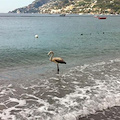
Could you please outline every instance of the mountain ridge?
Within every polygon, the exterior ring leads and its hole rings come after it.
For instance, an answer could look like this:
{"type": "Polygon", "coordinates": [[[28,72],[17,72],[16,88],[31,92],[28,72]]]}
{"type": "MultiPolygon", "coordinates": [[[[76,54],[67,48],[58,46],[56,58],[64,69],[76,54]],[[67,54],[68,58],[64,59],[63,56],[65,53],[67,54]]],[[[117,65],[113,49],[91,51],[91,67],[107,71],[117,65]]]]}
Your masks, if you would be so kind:
{"type": "Polygon", "coordinates": [[[27,6],[13,10],[14,11],[10,11],[10,13],[43,13],[41,14],[48,13],[53,14],[70,13],[68,14],[73,13],[82,14],[86,13],[95,14],[120,14],[120,0],[106,0],[108,1],[104,0],[36,0],[34,1],[30,4],[27,6]]]}
{"type": "Polygon", "coordinates": [[[29,5],[24,7],[18,8],[12,11],[9,11],[9,13],[39,13],[39,9],[38,8],[44,4],[50,1],[51,0],[36,0],[34,1],[30,4],[29,5]]]}

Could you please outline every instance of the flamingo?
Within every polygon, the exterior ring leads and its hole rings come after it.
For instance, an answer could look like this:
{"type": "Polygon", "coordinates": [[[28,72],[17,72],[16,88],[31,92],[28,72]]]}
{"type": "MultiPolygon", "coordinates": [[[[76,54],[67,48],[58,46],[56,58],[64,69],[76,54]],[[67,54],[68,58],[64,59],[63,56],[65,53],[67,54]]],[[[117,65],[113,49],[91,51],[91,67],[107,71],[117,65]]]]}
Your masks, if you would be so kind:
{"type": "Polygon", "coordinates": [[[52,62],[56,63],[57,65],[57,74],[59,74],[59,64],[58,66],[59,63],[66,64],[66,62],[60,57],[52,57],[54,56],[54,52],[52,51],[51,51],[47,54],[50,55],[51,55],[49,60],[52,62]]]}

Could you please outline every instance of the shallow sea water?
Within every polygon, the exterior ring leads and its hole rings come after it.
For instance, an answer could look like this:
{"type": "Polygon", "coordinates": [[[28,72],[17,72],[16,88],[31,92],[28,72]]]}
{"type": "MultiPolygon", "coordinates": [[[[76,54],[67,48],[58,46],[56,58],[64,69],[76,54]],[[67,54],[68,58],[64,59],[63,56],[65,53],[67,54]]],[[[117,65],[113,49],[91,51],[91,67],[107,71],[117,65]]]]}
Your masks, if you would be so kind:
{"type": "Polygon", "coordinates": [[[92,16],[73,16],[61,17],[57,16],[51,17],[37,15],[27,16],[5,16],[1,15],[0,20],[0,27],[2,28],[0,31],[0,118],[3,120],[71,120],[75,120],[79,119],[79,116],[85,116],[90,114],[94,114],[96,111],[106,109],[109,107],[120,106],[120,54],[119,56],[120,48],[120,26],[119,21],[120,17],[108,16],[106,20],[102,21],[97,19],[92,16]],[[62,56],[67,63],[66,65],[60,65],[60,74],[56,74],[56,65],[50,62],[47,53],[51,50],[55,51],[55,56],[62,56]],[[35,33],[39,35],[38,39],[34,38],[35,33]],[[7,24],[2,24],[4,22],[7,24]]]}

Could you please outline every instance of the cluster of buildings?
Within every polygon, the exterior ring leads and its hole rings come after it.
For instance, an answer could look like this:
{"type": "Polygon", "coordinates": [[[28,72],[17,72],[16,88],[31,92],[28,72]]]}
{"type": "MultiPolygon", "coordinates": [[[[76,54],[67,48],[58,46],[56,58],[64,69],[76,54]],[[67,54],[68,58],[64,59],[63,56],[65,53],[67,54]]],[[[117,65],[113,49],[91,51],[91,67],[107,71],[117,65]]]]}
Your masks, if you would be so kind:
{"type": "MultiPolygon", "coordinates": [[[[97,5],[97,0],[91,0],[90,2],[86,2],[83,0],[79,0],[77,1],[70,1],[72,2],[68,5],[63,6],[61,7],[57,6],[58,2],[57,4],[58,1],[53,1],[44,5],[40,7],[39,8],[39,12],[42,13],[57,14],[65,13],[68,14],[66,13],[70,14],[72,13],[83,14],[87,13],[92,14],[120,14],[118,13],[117,13],[113,10],[109,8],[105,9],[101,8],[98,6],[97,5]]],[[[111,0],[110,3],[111,4],[115,3],[114,2],[114,0],[111,0]]]]}
{"type": "MultiPolygon", "coordinates": [[[[12,12],[21,13],[39,13],[43,14],[47,13],[52,14],[120,14],[120,7],[118,7],[117,11],[115,9],[117,8],[113,7],[116,3],[117,0],[107,0],[109,1],[103,0],[98,0],[100,1],[96,0],[66,0],[69,2],[66,4],[62,4],[63,0],[62,1],[60,0],[50,0],[48,3],[44,4],[43,5],[36,8],[35,6],[34,8],[34,4],[32,4],[28,6],[21,8],[17,9],[14,11],[12,12]]],[[[118,0],[118,6],[120,1],[118,0]]]]}

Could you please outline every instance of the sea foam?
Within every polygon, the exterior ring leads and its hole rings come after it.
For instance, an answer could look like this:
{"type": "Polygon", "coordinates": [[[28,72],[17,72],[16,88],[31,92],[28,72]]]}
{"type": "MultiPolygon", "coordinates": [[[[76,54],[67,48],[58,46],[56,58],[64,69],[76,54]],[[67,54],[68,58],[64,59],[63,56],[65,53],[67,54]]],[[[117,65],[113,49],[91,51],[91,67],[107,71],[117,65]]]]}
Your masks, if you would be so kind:
{"type": "Polygon", "coordinates": [[[0,105],[2,109],[0,109],[0,118],[3,120],[10,119],[15,120],[19,119],[20,120],[25,119],[34,120],[32,119],[45,120],[75,120],[79,119],[79,116],[85,116],[90,114],[94,114],[97,112],[95,111],[106,109],[110,107],[116,106],[120,106],[120,60],[118,59],[114,59],[116,60],[111,60],[107,62],[103,62],[92,64],[88,64],[81,66],[77,66],[73,68],[72,68],[64,74],[56,75],[43,79],[38,78],[36,79],[32,79],[31,82],[30,79],[25,80],[30,82],[25,84],[21,82],[21,84],[12,83],[1,86],[0,87],[0,97],[1,101],[0,105]]]}

